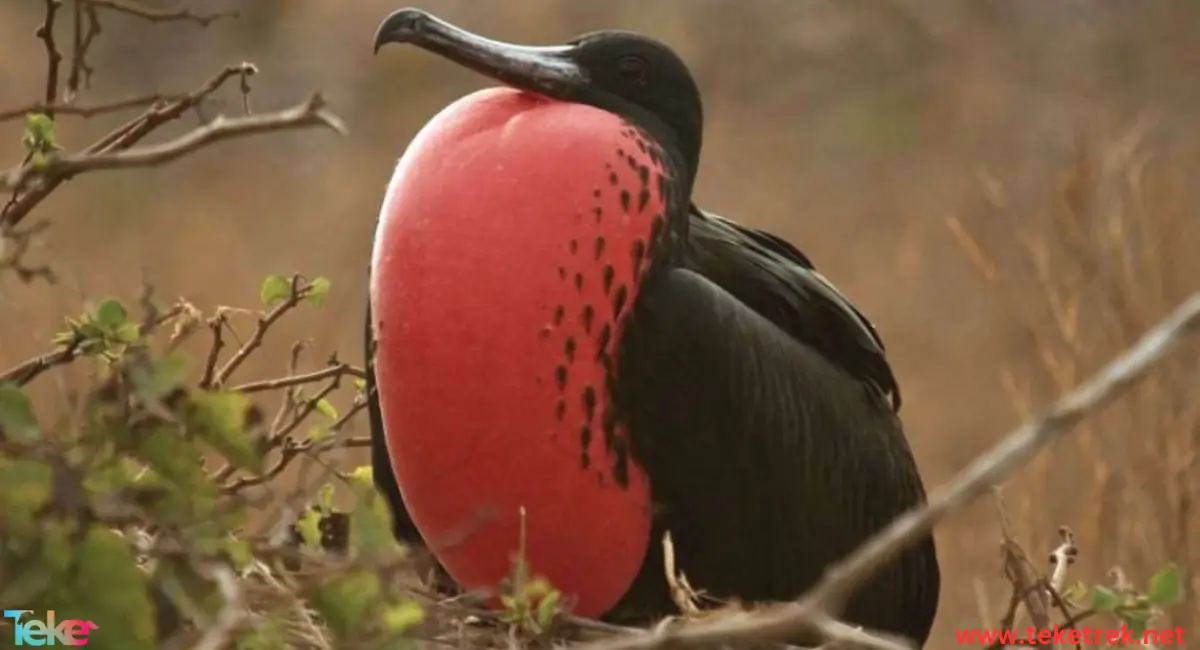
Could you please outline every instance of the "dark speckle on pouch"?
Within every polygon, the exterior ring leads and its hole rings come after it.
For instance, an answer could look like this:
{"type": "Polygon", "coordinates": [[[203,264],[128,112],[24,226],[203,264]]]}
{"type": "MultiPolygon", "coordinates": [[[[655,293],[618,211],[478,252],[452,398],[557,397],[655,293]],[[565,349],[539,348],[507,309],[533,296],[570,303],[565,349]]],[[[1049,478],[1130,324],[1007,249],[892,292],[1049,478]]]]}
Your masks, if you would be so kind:
{"type": "Polygon", "coordinates": [[[582,402],[584,409],[586,421],[590,423],[594,418],[596,403],[596,393],[593,387],[589,385],[590,386],[586,386],[582,394],[582,402]]]}
{"type": "Polygon", "coordinates": [[[590,333],[594,319],[594,310],[592,305],[586,305],[582,308],[581,315],[581,323],[585,332],[586,333],[590,333]]]}

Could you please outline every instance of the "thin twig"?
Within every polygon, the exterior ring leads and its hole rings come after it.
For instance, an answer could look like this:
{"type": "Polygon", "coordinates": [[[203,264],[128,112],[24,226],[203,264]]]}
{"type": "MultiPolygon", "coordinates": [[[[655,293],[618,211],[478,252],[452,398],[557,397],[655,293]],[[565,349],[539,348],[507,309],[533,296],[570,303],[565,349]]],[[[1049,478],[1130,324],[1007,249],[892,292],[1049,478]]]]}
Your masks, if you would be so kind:
{"type": "MultiPolygon", "coordinates": [[[[50,106],[57,101],[59,82],[59,69],[62,57],[55,40],[54,32],[57,13],[61,5],[61,0],[44,0],[46,9],[44,21],[37,31],[37,37],[43,41],[47,60],[47,66],[46,83],[44,93],[44,102],[50,106]]],[[[48,117],[53,117],[53,111],[47,111],[48,117]]]]}
{"type": "Polygon", "coordinates": [[[39,278],[51,285],[57,284],[58,276],[48,264],[31,265],[26,262],[25,257],[29,254],[38,234],[50,227],[50,221],[42,221],[24,229],[13,229],[0,224],[0,271],[13,271],[20,281],[26,285],[39,278]]]}
{"type": "Polygon", "coordinates": [[[251,336],[225,365],[218,370],[212,383],[215,387],[221,387],[238,367],[260,346],[268,330],[284,315],[299,304],[311,288],[311,284],[302,284],[300,276],[293,276],[291,283],[291,289],[288,296],[269,312],[259,318],[255,330],[251,336]]]}
{"type": "Polygon", "coordinates": [[[223,335],[223,331],[227,323],[227,316],[224,312],[220,312],[205,322],[212,335],[212,342],[209,349],[201,378],[199,384],[200,388],[210,388],[213,384],[215,377],[216,367],[219,360],[219,354],[225,345],[223,335]]]}
{"type": "Polygon", "coordinates": [[[230,10],[208,14],[198,14],[188,9],[167,10],[153,9],[135,6],[126,2],[119,2],[115,0],[83,0],[89,5],[106,9],[132,16],[151,22],[190,22],[205,27],[217,20],[225,18],[234,18],[238,17],[238,12],[230,10]]]}
{"type": "MultiPolygon", "coordinates": [[[[231,495],[252,486],[268,483],[279,475],[297,458],[306,454],[335,449],[366,448],[370,446],[370,438],[365,436],[340,440],[327,440],[323,441],[309,440],[300,443],[290,442],[281,448],[279,457],[273,465],[258,475],[241,477],[221,489],[226,494],[231,495]]],[[[356,401],[330,428],[330,432],[335,434],[343,428],[347,422],[363,410],[366,405],[365,401],[356,401]]]]}
{"type": "Polygon", "coordinates": [[[219,116],[210,123],[166,143],[111,153],[52,157],[40,166],[26,164],[8,172],[0,189],[20,189],[31,177],[40,176],[48,178],[70,176],[83,172],[110,169],[124,169],[157,166],[176,160],[205,146],[226,139],[289,129],[323,126],[345,134],[346,128],[339,118],[325,109],[324,101],[320,94],[314,94],[306,101],[294,107],[271,113],[231,118],[219,116]]]}
{"type": "Polygon", "coordinates": [[[32,113],[43,113],[49,115],[71,115],[83,118],[89,118],[104,114],[137,108],[143,108],[161,103],[172,102],[177,102],[183,99],[187,95],[166,95],[158,93],[144,95],[92,105],[78,105],[40,102],[17,108],[0,111],[0,122],[18,119],[32,113]]]}
{"type": "Polygon", "coordinates": [[[948,484],[933,492],[926,505],[902,516],[857,549],[847,559],[830,569],[816,586],[795,602],[765,609],[757,614],[738,613],[665,630],[660,634],[633,635],[581,645],[584,650],[655,650],[666,647],[689,648],[712,644],[755,642],[783,642],[807,632],[827,633],[832,620],[829,612],[838,610],[845,597],[909,544],[931,530],[934,524],[981,495],[1037,454],[1042,448],[1061,437],[1088,414],[1104,406],[1133,386],[1172,351],[1185,337],[1200,328],[1200,293],[1196,293],[1148,332],[1139,341],[1083,383],[1059,399],[1044,412],[1013,431],[990,450],[981,455],[948,484]]]}
{"type": "Polygon", "coordinates": [[[311,383],[338,376],[349,375],[361,379],[365,379],[365,373],[362,369],[343,363],[338,363],[322,369],[308,373],[291,375],[286,377],[250,382],[231,388],[233,392],[250,393],[301,385],[311,383]]]}

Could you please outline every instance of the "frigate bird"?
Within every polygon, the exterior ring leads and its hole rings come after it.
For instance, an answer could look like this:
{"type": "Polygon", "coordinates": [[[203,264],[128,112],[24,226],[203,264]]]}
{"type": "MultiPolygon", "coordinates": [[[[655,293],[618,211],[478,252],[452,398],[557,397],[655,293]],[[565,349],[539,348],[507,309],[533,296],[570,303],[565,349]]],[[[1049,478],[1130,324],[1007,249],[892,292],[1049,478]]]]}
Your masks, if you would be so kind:
{"type": "MultiPolygon", "coordinates": [[[[796,599],[835,563],[903,512],[925,501],[925,489],[899,419],[900,392],[878,333],[868,319],[793,246],[781,238],[701,209],[691,198],[700,160],[703,116],[700,92],[685,62],[664,43],[638,33],[597,31],[555,46],[524,46],[486,39],[415,8],[389,14],[376,31],[375,51],[390,43],[411,43],[503,84],[464,96],[431,119],[408,144],[387,187],[374,240],[366,331],[375,481],[394,511],[397,538],[429,547],[453,582],[465,589],[492,589],[510,573],[514,551],[575,602],[575,613],[631,623],[678,612],[664,576],[663,535],[669,532],[677,569],[710,598],[755,602],[796,599]]],[[[937,607],[941,575],[931,535],[910,548],[853,595],[843,610],[848,621],[926,642],[937,607]]]]}

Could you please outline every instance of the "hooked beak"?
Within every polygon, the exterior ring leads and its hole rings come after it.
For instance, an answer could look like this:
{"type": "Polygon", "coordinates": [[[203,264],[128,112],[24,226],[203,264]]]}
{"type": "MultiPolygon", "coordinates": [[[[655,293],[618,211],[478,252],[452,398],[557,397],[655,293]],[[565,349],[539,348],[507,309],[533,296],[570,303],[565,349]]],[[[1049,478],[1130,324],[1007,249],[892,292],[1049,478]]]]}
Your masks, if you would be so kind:
{"type": "Polygon", "coordinates": [[[520,89],[535,92],[559,99],[567,99],[574,90],[586,84],[588,80],[584,71],[572,58],[576,45],[544,46],[525,46],[491,40],[457,27],[419,9],[407,8],[392,12],[378,27],[374,41],[374,49],[376,54],[383,45],[391,43],[410,43],[498,81],[520,89]]]}

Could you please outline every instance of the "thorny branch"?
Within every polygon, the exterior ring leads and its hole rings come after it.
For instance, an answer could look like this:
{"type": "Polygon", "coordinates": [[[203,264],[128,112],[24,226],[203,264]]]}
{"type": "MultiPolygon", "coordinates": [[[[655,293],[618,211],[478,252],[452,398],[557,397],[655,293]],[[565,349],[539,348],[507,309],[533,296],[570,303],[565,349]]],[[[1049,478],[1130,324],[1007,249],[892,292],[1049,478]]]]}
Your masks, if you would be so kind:
{"type": "Polygon", "coordinates": [[[803,632],[819,632],[831,641],[843,639],[836,629],[844,625],[832,618],[849,594],[876,571],[941,520],[983,494],[1038,453],[1044,447],[1069,432],[1081,419],[1111,402],[1144,377],[1186,338],[1200,328],[1200,291],[1143,335],[1135,344],[1043,412],[1006,435],[997,445],[977,458],[946,485],[932,493],[926,505],[901,516],[844,560],[830,569],[813,589],[796,601],[754,613],[735,613],[653,633],[630,635],[578,646],[583,650],[657,650],[663,648],[692,648],[713,644],[734,644],[748,642],[782,642],[803,632]]]}

